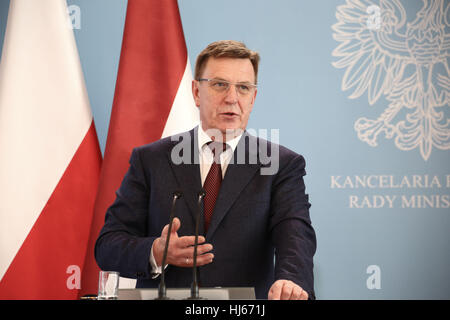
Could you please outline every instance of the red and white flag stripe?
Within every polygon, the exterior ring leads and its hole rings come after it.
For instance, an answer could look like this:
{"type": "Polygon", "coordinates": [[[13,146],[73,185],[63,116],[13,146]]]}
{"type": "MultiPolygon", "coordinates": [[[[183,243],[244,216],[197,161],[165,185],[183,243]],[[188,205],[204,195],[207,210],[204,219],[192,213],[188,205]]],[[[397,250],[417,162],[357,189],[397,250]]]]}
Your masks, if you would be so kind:
{"type": "Polygon", "coordinates": [[[0,68],[0,276],[0,299],[68,299],[77,298],[80,285],[80,274],[83,267],[100,171],[101,156],[74,36],[69,24],[66,0],[13,0],[10,6],[0,68]]]}
{"type": "MultiPolygon", "coordinates": [[[[95,241],[104,222],[105,212],[115,199],[115,194],[129,166],[129,158],[134,147],[152,142],[166,136],[192,129],[199,121],[199,115],[193,99],[191,90],[192,76],[178,6],[176,0],[129,0],[128,4],[118,73],[114,99],[96,203],[91,235],[82,280],[82,294],[96,293],[99,269],[94,259],[94,249],[95,241]]],[[[133,286],[133,282],[125,283],[122,277],[120,283],[121,288],[133,286]]]]}

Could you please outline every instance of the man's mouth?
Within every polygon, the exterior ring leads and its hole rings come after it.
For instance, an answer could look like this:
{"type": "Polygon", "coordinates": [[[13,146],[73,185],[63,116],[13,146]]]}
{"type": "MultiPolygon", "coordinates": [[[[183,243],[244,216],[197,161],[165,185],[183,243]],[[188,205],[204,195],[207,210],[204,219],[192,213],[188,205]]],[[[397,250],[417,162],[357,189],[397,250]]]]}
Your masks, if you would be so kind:
{"type": "Polygon", "coordinates": [[[237,116],[239,115],[233,112],[223,112],[225,113],[221,113],[221,115],[232,117],[233,116],[237,116]]]}

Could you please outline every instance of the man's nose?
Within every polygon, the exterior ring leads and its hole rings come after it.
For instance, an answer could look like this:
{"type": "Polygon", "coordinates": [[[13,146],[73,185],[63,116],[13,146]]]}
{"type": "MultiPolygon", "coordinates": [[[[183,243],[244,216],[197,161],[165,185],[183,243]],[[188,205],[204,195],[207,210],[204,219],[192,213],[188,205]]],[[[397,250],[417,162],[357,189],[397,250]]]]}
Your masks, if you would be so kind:
{"type": "Polygon", "coordinates": [[[225,99],[225,103],[226,102],[230,104],[236,104],[238,101],[238,96],[237,89],[235,85],[230,85],[226,93],[225,99]]]}

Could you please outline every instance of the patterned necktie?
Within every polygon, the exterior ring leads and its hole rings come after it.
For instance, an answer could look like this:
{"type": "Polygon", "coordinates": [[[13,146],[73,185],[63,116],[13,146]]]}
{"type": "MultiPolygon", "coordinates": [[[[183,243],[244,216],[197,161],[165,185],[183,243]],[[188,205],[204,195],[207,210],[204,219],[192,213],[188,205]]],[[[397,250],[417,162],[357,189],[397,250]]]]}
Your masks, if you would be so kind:
{"type": "Polygon", "coordinates": [[[207,232],[211,219],[214,209],[216,201],[220,188],[222,180],[222,171],[220,161],[220,156],[222,152],[226,149],[227,145],[226,143],[216,142],[211,142],[207,144],[211,150],[213,154],[214,160],[208,173],[203,186],[206,192],[206,196],[204,198],[204,211],[205,229],[205,233],[207,232]]]}

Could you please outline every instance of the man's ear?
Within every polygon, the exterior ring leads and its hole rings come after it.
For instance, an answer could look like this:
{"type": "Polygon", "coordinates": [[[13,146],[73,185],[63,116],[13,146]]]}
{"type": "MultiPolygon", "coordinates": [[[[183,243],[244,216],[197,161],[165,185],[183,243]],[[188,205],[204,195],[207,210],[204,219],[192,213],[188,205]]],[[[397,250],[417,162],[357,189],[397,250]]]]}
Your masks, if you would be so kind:
{"type": "Polygon", "coordinates": [[[199,86],[199,82],[195,80],[193,80],[192,83],[192,92],[195,103],[198,108],[200,105],[199,89],[198,84],[199,86]]]}

